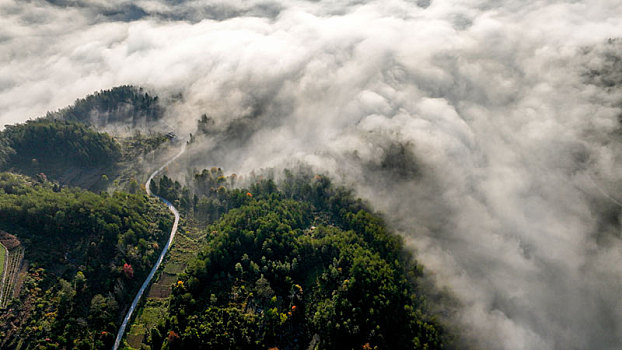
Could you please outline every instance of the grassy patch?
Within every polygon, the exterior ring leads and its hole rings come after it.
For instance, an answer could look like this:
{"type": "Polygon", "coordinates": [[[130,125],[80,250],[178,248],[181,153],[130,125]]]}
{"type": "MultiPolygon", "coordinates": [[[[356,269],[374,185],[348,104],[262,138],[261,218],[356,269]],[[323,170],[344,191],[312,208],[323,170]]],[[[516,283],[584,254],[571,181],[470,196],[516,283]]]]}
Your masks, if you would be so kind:
{"type": "Polygon", "coordinates": [[[158,324],[159,320],[164,319],[167,315],[168,300],[164,299],[153,299],[149,298],[144,306],[140,310],[135,320],[132,324],[127,335],[126,336],[128,344],[133,348],[140,348],[141,344],[147,339],[145,339],[151,329],[158,324]]]}
{"type": "Polygon", "coordinates": [[[184,271],[185,267],[185,265],[181,263],[173,262],[170,263],[165,265],[164,272],[169,274],[174,275],[178,274],[184,271]]]}
{"type": "Polygon", "coordinates": [[[131,326],[127,335],[127,340],[130,346],[134,348],[140,348],[140,346],[143,342],[150,329],[156,325],[160,319],[163,319],[167,315],[166,311],[167,305],[165,300],[160,300],[148,299],[145,306],[141,308],[135,322],[131,326]]]}

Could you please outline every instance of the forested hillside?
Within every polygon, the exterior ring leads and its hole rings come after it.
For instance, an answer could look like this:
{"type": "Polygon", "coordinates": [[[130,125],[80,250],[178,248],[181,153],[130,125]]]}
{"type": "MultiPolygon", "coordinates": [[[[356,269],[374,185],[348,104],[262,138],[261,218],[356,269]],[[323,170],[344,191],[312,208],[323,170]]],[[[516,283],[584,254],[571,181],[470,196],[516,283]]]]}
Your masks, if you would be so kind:
{"type": "Polygon", "coordinates": [[[48,182],[8,173],[0,173],[0,228],[16,236],[25,247],[29,267],[23,271],[16,295],[6,310],[0,313],[0,349],[34,349],[73,348],[86,349],[110,347],[121,315],[160,252],[159,248],[168,236],[172,218],[165,208],[141,194],[135,195],[117,192],[111,195],[94,193],[76,189],[61,189],[48,182]]]}
{"type": "MultiPolygon", "coordinates": [[[[220,219],[205,229],[206,242],[174,285],[169,307],[169,317],[151,331],[149,342],[151,349],[388,349],[440,349],[447,340],[443,330],[425,307],[425,298],[417,291],[422,268],[403,250],[401,240],[389,232],[381,219],[343,188],[334,187],[327,178],[319,176],[314,178],[288,173],[279,185],[270,180],[261,180],[245,190],[226,188],[231,181],[220,174],[220,186],[188,208],[188,214],[203,217],[219,216],[218,211],[224,212],[220,219]],[[198,203],[207,201],[211,206],[201,207],[198,203]]],[[[163,176],[155,190],[175,198],[185,190],[163,176]]]]}
{"type": "Polygon", "coordinates": [[[69,121],[79,122],[97,127],[109,127],[117,124],[129,129],[139,126],[145,126],[160,119],[163,114],[163,109],[160,105],[158,96],[151,96],[141,88],[132,86],[125,85],[106,90],[102,90],[76,101],[73,105],[53,113],[49,113],[47,117],[53,119],[61,119],[69,121]]]}
{"type": "Polygon", "coordinates": [[[119,160],[121,155],[119,145],[113,138],[106,134],[97,132],[80,123],[54,120],[38,119],[21,124],[7,126],[0,136],[12,150],[5,162],[16,168],[23,169],[50,171],[69,166],[96,167],[103,167],[108,166],[119,160]]]}
{"type": "Polygon", "coordinates": [[[108,90],[103,90],[76,101],[73,105],[47,115],[43,118],[34,119],[21,124],[7,125],[0,133],[0,170],[7,170],[32,176],[43,174],[62,185],[76,186],[97,191],[107,189],[117,177],[121,177],[120,181],[127,187],[132,178],[138,176],[145,166],[143,162],[146,155],[164,145],[172,138],[172,134],[166,135],[168,129],[154,129],[154,124],[163,116],[163,109],[158,102],[158,96],[151,96],[140,88],[129,86],[121,86],[108,90]]]}
{"type": "MultiPolygon", "coordinates": [[[[151,181],[152,192],[173,203],[182,214],[181,231],[163,268],[169,275],[159,281],[150,312],[161,316],[146,321],[139,311],[140,326],[133,329],[132,346],[148,349],[445,349],[452,339],[429,309],[421,285],[423,269],[404,248],[401,239],[387,228],[380,215],[346,189],[333,185],[328,177],[316,175],[310,170],[286,171],[275,180],[258,176],[245,179],[216,167],[186,174],[186,181],[179,182],[164,174],[151,181]]],[[[158,200],[147,197],[140,184],[157,163],[154,155],[168,144],[176,144],[174,135],[142,130],[139,126],[155,122],[164,114],[156,98],[135,87],[123,86],[91,95],[62,110],[22,124],[7,126],[0,134],[0,167],[4,172],[0,174],[0,229],[16,237],[20,255],[12,254],[14,283],[5,289],[10,290],[7,307],[0,311],[0,349],[110,349],[127,308],[160,252],[172,225],[172,216],[158,200]],[[130,133],[105,133],[112,124],[130,133]]],[[[209,119],[204,116],[199,122],[199,131],[208,128],[209,119]]]]}
{"type": "Polygon", "coordinates": [[[119,176],[130,171],[137,172],[138,159],[169,140],[164,135],[134,130],[127,136],[117,138],[94,128],[114,121],[126,125],[129,120],[156,120],[162,114],[156,98],[152,98],[137,88],[125,86],[92,95],[61,111],[21,124],[7,125],[0,135],[0,167],[13,173],[0,173],[0,229],[12,233],[21,244],[24,260],[20,261],[15,285],[7,285],[7,307],[0,311],[0,349],[32,349],[61,348],[102,349],[111,347],[122,316],[133,296],[158,256],[170,230],[172,217],[162,204],[146,197],[134,180],[133,194],[120,192],[119,176]],[[70,186],[78,185],[91,190],[108,190],[98,194],[70,186]],[[96,115],[107,119],[92,119],[96,115]]]}

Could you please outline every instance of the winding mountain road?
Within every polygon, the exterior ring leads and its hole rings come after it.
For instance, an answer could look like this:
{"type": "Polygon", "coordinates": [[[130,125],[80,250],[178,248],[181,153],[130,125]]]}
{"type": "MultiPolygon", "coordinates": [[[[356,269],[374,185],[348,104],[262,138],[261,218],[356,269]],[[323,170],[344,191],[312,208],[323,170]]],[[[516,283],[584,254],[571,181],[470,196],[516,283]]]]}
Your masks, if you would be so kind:
{"type": "Polygon", "coordinates": [[[112,349],[117,350],[119,347],[127,326],[136,307],[146,289],[155,275],[171,245],[176,234],[180,217],[178,210],[166,199],[151,193],[150,187],[150,183],[156,175],[185,152],[186,147],[186,143],[184,142],[179,152],[151,174],[145,184],[147,194],[150,196],[155,196],[165,203],[170,211],[175,215],[174,223],[169,238],[158,259],[154,265],[146,279],[137,293],[128,311],[118,332],[114,345],[112,349]]]}

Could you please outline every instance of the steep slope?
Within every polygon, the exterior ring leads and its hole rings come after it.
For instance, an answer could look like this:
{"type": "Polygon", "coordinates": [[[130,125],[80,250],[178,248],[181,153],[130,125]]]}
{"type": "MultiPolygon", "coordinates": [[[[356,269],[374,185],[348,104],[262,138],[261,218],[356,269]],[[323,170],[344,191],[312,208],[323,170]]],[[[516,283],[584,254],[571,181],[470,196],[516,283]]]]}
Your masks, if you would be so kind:
{"type": "Polygon", "coordinates": [[[57,189],[50,183],[3,172],[0,176],[0,228],[17,236],[25,246],[25,258],[31,263],[19,297],[10,301],[7,310],[0,313],[0,347],[4,349],[65,348],[105,348],[111,346],[122,314],[158,256],[172,222],[170,215],[163,206],[141,194],[133,195],[119,192],[98,194],[73,188],[57,189]]]}
{"type": "Polygon", "coordinates": [[[48,113],[47,117],[53,119],[59,119],[87,124],[102,129],[118,128],[128,130],[132,128],[148,126],[158,121],[163,115],[164,111],[159,102],[158,96],[151,96],[140,87],[125,85],[106,90],[102,90],[76,101],[73,105],[52,113],[48,113]]]}
{"type": "MultiPolygon", "coordinates": [[[[428,308],[420,289],[422,269],[404,250],[400,239],[388,231],[381,219],[343,188],[334,187],[326,177],[288,174],[279,185],[271,180],[261,180],[247,189],[229,189],[222,185],[194,203],[210,198],[212,206],[191,205],[184,213],[190,217],[221,217],[204,230],[206,237],[196,257],[187,261],[187,268],[173,285],[166,318],[150,328],[144,340],[152,349],[278,348],[283,349],[358,349],[445,348],[450,339],[428,308]]],[[[156,190],[174,197],[184,192],[174,182],[163,177],[156,190]]],[[[146,318],[141,318],[141,327],[147,327],[146,318]]],[[[222,178],[221,184],[231,183],[230,179],[222,178]]],[[[152,303],[149,313],[157,314],[152,303]]]]}

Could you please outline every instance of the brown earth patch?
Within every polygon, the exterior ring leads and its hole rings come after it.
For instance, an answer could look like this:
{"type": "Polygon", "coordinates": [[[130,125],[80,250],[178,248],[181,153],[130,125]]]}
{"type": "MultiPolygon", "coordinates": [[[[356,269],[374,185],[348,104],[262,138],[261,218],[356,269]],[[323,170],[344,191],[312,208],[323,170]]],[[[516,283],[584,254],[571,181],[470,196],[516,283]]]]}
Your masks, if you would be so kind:
{"type": "Polygon", "coordinates": [[[17,247],[21,244],[17,237],[6,232],[2,231],[0,231],[0,243],[1,243],[9,250],[11,250],[17,247]]]}

